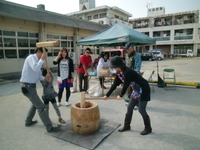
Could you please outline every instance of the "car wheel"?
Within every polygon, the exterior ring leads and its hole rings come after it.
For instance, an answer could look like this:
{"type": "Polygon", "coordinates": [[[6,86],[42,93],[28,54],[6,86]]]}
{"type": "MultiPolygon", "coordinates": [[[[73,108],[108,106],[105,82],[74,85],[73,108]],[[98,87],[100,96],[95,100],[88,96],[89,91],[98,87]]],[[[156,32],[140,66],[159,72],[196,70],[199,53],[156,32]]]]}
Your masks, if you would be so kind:
{"type": "Polygon", "coordinates": [[[161,57],[156,58],[159,60],[162,60],[161,57]]]}
{"type": "Polygon", "coordinates": [[[152,61],[151,57],[150,59],[149,57],[149,61],[152,61]]]}

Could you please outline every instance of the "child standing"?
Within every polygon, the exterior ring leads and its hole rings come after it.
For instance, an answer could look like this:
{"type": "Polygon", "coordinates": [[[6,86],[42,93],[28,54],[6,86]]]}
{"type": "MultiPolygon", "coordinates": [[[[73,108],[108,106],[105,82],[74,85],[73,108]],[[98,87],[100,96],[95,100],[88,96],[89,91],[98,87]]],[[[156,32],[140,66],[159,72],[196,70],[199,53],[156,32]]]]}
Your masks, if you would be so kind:
{"type": "Polygon", "coordinates": [[[55,110],[58,117],[58,121],[62,124],[63,124],[66,122],[61,118],[61,114],[59,109],[57,105],[56,106],[56,101],[55,97],[58,95],[54,89],[53,84],[53,78],[52,74],[50,70],[50,68],[48,72],[47,73],[47,69],[45,69],[42,71],[42,75],[46,77],[46,80],[42,81],[41,82],[41,83],[43,87],[43,94],[42,98],[46,107],[48,114],[49,116],[49,102],[51,102],[55,110]]]}

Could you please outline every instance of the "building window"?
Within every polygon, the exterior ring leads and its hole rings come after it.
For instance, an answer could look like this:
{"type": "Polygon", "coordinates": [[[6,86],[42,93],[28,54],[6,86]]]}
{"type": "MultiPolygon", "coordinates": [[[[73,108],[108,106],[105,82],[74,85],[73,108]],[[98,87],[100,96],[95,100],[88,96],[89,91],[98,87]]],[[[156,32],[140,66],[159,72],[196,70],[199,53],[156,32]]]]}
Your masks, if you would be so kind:
{"type": "Polygon", "coordinates": [[[92,20],[92,16],[87,16],[88,20],[92,20]]]}
{"type": "Polygon", "coordinates": [[[38,33],[19,32],[13,31],[8,31],[0,30],[0,50],[1,48],[0,54],[0,58],[24,58],[28,55],[33,51],[34,52],[36,44],[38,41],[38,33]],[[30,47],[34,47],[31,49],[30,51],[30,47]]]}
{"type": "Polygon", "coordinates": [[[5,52],[5,57],[8,58],[17,58],[17,51],[14,49],[6,49],[5,52]]]}
{"type": "Polygon", "coordinates": [[[186,33],[187,31],[187,35],[192,35],[193,33],[193,29],[187,29],[186,33]]]}
{"type": "Polygon", "coordinates": [[[58,52],[60,51],[61,47],[66,47],[68,51],[69,52],[73,52],[74,47],[73,42],[74,39],[73,36],[60,35],[56,35],[48,34],[46,35],[47,37],[47,41],[51,41],[55,40],[59,42],[59,45],[55,47],[49,47],[48,52],[48,56],[57,56],[58,52]]]}
{"type": "Polygon", "coordinates": [[[184,45],[174,45],[174,54],[186,54],[188,49],[193,50],[193,45],[189,44],[188,45],[186,44],[184,45]]]}
{"type": "Polygon", "coordinates": [[[3,53],[3,49],[0,49],[0,59],[3,59],[4,57],[3,53]]]}
{"type": "Polygon", "coordinates": [[[153,32],[153,37],[160,37],[160,32],[153,32]]]}
{"type": "Polygon", "coordinates": [[[13,31],[3,31],[3,35],[6,36],[15,36],[15,32],[13,31]]]}
{"type": "Polygon", "coordinates": [[[4,47],[16,47],[16,39],[14,38],[4,38],[4,47]]]}
{"type": "Polygon", "coordinates": [[[38,36],[39,38],[38,33],[29,33],[29,37],[34,38],[38,38],[38,36]]]}
{"type": "Polygon", "coordinates": [[[175,30],[175,33],[174,40],[184,40],[193,39],[193,29],[185,29],[183,30],[175,30]]]}
{"type": "Polygon", "coordinates": [[[54,49],[53,54],[55,56],[57,56],[60,50],[61,49],[54,49]]]}
{"type": "Polygon", "coordinates": [[[172,25],[172,18],[165,18],[164,21],[165,21],[165,25],[168,25],[166,26],[171,25],[172,25]]]}
{"type": "Polygon", "coordinates": [[[146,34],[144,35],[149,36],[149,32],[145,32],[142,34],[146,34]]]}
{"type": "Polygon", "coordinates": [[[28,32],[18,32],[18,37],[28,37],[28,32]]]}
{"type": "Polygon", "coordinates": [[[2,37],[0,37],[0,47],[3,47],[2,37]]]}
{"type": "Polygon", "coordinates": [[[28,39],[18,39],[18,47],[28,47],[29,46],[28,43],[28,39]]]}
{"type": "Polygon", "coordinates": [[[99,21],[100,24],[104,24],[104,21],[99,21]]]}
{"type": "Polygon", "coordinates": [[[93,16],[94,19],[98,19],[98,14],[97,14],[93,16]]]}
{"type": "Polygon", "coordinates": [[[61,41],[61,47],[67,47],[67,41],[61,41]]]}
{"type": "Polygon", "coordinates": [[[29,54],[29,50],[27,49],[19,49],[19,58],[26,58],[29,54]]]}
{"type": "Polygon", "coordinates": [[[183,32],[183,30],[175,30],[175,36],[181,35],[183,32]]]}
{"type": "Polygon", "coordinates": [[[35,49],[30,49],[30,54],[34,54],[35,53],[35,49]]]}
{"type": "Polygon", "coordinates": [[[30,44],[30,47],[35,47],[37,42],[39,42],[38,39],[31,39],[29,40],[30,44]]]}
{"type": "Polygon", "coordinates": [[[106,13],[102,13],[101,15],[100,13],[100,18],[105,18],[106,17],[106,13]]]}

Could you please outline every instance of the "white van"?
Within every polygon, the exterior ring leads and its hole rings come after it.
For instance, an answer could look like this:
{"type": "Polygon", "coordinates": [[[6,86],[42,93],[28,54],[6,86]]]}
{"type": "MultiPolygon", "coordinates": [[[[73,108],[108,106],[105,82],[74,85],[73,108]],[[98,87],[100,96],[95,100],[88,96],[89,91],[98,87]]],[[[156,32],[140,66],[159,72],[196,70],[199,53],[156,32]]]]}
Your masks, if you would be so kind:
{"type": "Polygon", "coordinates": [[[154,55],[155,59],[160,60],[162,60],[164,57],[164,55],[161,49],[154,49],[147,51],[151,53],[154,55]]]}

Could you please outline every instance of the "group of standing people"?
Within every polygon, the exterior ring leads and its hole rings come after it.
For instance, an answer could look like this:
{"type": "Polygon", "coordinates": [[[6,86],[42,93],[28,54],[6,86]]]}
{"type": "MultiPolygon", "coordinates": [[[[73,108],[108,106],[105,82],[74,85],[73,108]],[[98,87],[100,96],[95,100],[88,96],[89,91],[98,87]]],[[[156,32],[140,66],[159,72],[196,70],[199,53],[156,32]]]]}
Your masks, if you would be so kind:
{"type": "MultiPolygon", "coordinates": [[[[66,48],[62,48],[55,59],[53,60],[53,64],[58,66],[58,74],[57,78],[58,84],[58,93],[54,90],[53,83],[53,77],[50,68],[47,67],[41,71],[43,65],[47,56],[46,51],[42,48],[37,48],[34,54],[29,55],[26,59],[23,66],[21,80],[20,78],[22,92],[31,102],[32,104],[27,116],[25,123],[25,126],[30,126],[36,124],[37,120],[33,121],[33,118],[37,109],[40,117],[48,132],[54,132],[60,130],[61,126],[53,127],[53,126],[49,117],[49,102],[51,102],[58,116],[58,120],[61,124],[66,122],[61,118],[61,114],[58,107],[61,105],[61,101],[64,89],[66,89],[66,100],[65,105],[69,107],[70,87],[73,87],[74,70],[73,61],[69,56],[66,48]],[[37,93],[36,88],[36,82],[40,80],[43,86],[43,93],[42,97],[44,104],[41,100],[37,93]],[[57,105],[55,97],[58,96],[58,100],[57,105]]],[[[109,97],[112,92],[116,89],[116,87],[122,84],[123,86],[121,92],[117,97],[117,99],[121,99],[126,93],[128,88],[133,90],[127,94],[130,99],[128,104],[124,122],[124,126],[117,131],[122,132],[130,129],[130,125],[132,118],[134,106],[138,105],[138,109],[143,118],[145,129],[139,134],[144,135],[151,133],[152,131],[150,120],[150,118],[146,111],[146,107],[149,100],[150,102],[150,88],[148,82],[142,77],[140,73],[141,63],[141,56],[134,51],[134,44],[130,42],[125,45],[124,49],[128,54],[129,59],[125,63],[121,57],[117,56],[113,57],[111,61],[109,59],[109,54],[104,52],[100,59],[97,68],[97,73],[102,88],[107,88],[103,85],[105,78],[99,75],[102,68],[112,68],[116,70],[116,75],[113,83],[111,87],[107,93],[104,97],[105,101],[109,97]]],[[[80,58],[80,62],[77,69],[79,82],[79,88],[80,92],[87,91],[88,87],[88,68],[91,67],[93,72],[92,59],[90,55],[91,51],[91,48],[86,48],[84,54],[80,58]],[[84,81],[84,87],[82,82],[84,81]]]]}

